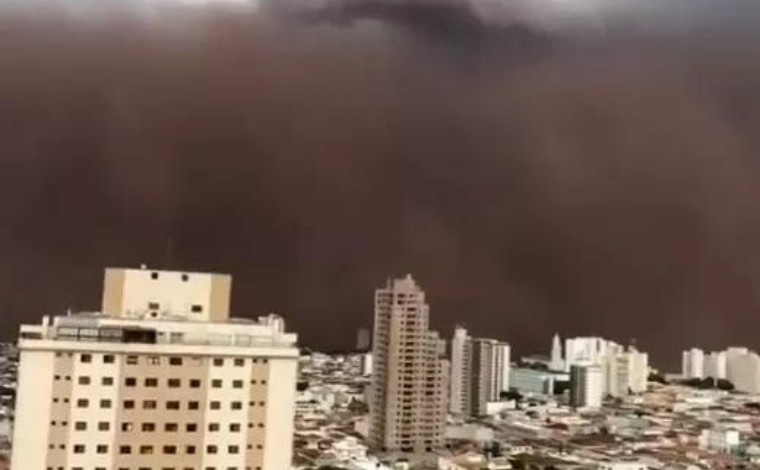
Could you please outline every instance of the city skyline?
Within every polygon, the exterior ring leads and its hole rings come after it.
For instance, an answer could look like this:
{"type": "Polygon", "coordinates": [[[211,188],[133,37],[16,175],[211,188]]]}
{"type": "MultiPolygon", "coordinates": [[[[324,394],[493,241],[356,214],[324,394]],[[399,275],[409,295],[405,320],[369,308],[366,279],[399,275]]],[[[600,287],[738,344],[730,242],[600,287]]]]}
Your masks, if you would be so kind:
{"type": "Polygon", "coordinates": [[[743,0],[711,8],[714,2],[674,0],[631,15],[623,28],[615,17],[601,23],[610,27],[557,35],[529,24],[514,29],[494,24],[465,7],[440,10],[379,8],[320,16],[308,24],[215,9],[86,13],[3,10],[0,52],[13,74],[0,82],[0,327],[8,333],[40,314],[94,307],[101,266],[118,265],[231,271],[239,279],[234,301],[247,316],[273,309],[287,312],[306,344],[321,349],[350,348],[354,331],[372,317],[367,294],[389,274],[411,272],[423,282],[436,309],[434,327],[447,331],[465,315],[472,332],[507,338],[517,351],[543,351],[547,333],[592,334],[627,342],[634,337],[657,365],[678,368],[678,352],[695,343],[712,350],[739,343],[757,348],[760,273],[757,138],[760,115],[757,2],[743,0]],[[324,328],[309,328],[317,317],[324,328]]]}
{"type": "MultiPolygon", "coordinates": [[[[514,338],[504,335],[492,335],[496,339],[509,345],[513,352],[512,361],[516,363],[520,358],[538,354],[544,356],[551,361],[554,357],[555,351],[555,341],[559,339],[563,341],[574,336],[603,338],[610,338],[625,346],[637,346],[638,342],[633,337],[626,341],[613,337],[601,335],[597,336],[595,332],[573,330],[577,334],[566,334],[560,331],[544,332],[543,344],[538,345],[534,348],[520,349],[515,348],[512,344],[520,344],[519,338],[514,338]]],[[[348,352],[356,349],[357,333],[367,332],[371,334],[373,328],[371,312],[365,323],[359,323],[355,330],[344,330],[345,336],[337,347],[320,348],[320,346],[299,340],[299,346],[319,351],[348,352]]],[[[679,355],[682,351],[673,346],[672,357],[667,357],[665,362],[669,367],[661,367],[659,360],[649,364],[655,369],[668,373],[676,373],[681,371],[682,359],[679,355]]],[[[435,329],[440,330],[445,337],[456,332],[457,328],[468,328],[468,332],[478,335],[482,335],[479,330],[469,330],[467,321],[456,319],[452,320],[450,327],[439,328],[433,316],[431,323],[435,329]]],[[[63,315],[68,311],[75,312],[79,311],[98,312],[105,311],[105,305],[100,305],[101,301],[100,296],[95,304],[88,307],[60,309],[38,313],[42,315],[63,315]]],[[[243,318],[249,318],[254,319],[261,315],[271,311],[281,311],[274,308],[270,308],[255,312],[240,310],[235,312],[243,318]]],[[[686,347],[693,347],[719,350],[734,347],[742,347],[746,345],[732,344],[720,345],[712,348],[685,340],[686,347]]],[[[164,267],[143,264],[141,269],[164,270],[164,267]]],[[[9,339],[15,338],[18,330],[13,330],[6,333],[9,339]]],[[[387,281],[394,279],[395,275],[387,275],[382,278],[387,281]]],[[[228,288],[231,294],[230,298],[234,299],[235,289],[228,288]]],[[[193,272],[202,270],[183,270],[178,272],[193,272]]],[[[222,272],[226,270],[204,271],[202,272],[222,272]]],[[[99,275],[102,281],[102,268],[99,275]]],[[[489,332],[490,328],[482,331],[489,332]]],[[[100,290],[94,289],[99,294],[100,290]]]]}

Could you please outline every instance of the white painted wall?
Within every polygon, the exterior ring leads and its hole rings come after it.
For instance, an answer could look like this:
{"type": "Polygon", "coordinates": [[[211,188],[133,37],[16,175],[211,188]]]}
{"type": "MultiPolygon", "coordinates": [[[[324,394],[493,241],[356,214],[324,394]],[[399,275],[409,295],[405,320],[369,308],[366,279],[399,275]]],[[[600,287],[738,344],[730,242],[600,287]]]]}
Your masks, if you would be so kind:
{"type": "Polygon", "coordinates": [[[286,470],[290,468],[292,456],[296,393],[297,361],[292,359],[269,359],[269,371],[267,401],[267,416],[265,440],[265,449],[263,470],[286,470]]]}
{"type": "Polygon", "coordinates": [[[21,470],[42,469],[46,468],[47,445],[49,429],[49,421],[52,404],[52,394],[55,356],[53,351],[21,351],[20,356],[20,362],[18,379],[14,433],[14,443],[12,453],[12,470],[21,470]]]}

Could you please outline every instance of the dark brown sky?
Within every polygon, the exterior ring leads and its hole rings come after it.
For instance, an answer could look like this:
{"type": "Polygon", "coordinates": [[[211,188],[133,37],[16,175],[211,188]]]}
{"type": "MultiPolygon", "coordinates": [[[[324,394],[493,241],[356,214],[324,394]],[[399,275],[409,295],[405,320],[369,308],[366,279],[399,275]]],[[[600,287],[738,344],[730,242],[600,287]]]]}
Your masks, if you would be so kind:
{"type": "Polygon", "coordinates": [[[280,311],[305,344],[326,349],[351,345],[356,328],[371,324],[373,291],[390,274],[414,273],[429,293],[434,323],[448,335],[453,322],[464,321],[474,333],[507,339],[522,353],[548,350],[552,333],[605,335],[624,342],[633,337],[661,363],[673,367],[679,349],[696,344],[715,348],[737,343],[760,348],[756,333],[760,327],[760,46],[753,8],[697,1],[677,3],[682,9],[590,18],[571,23],[509,24],[512,12],[487,23],[465,7],[434,9],[373,3],[350,9],[335,6],[282,19],[280,12],[263,15],[216,9],[123,8],[118,14],[71,0],[56,7],[4,7],[0,13],[0,309],[7,338],[12,336],[19,321],[36,321],[41,314],[97,307],[103,266],[166,265],[166,239],[173,239],[173,268],[230,272],[235,276],[234,309],[240,317],[280,311]]]}

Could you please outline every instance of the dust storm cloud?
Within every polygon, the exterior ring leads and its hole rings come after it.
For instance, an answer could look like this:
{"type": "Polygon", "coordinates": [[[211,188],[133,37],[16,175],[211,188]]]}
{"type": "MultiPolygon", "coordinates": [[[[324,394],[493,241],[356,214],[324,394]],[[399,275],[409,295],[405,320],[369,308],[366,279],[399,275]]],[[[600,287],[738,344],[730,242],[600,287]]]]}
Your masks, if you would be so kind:
{"type": "Polygon", "coordinates": [[[760,241],[758,151],[760,147],[760,63],[751,2],[731,10],[705,2],[679,2],[669,8],[620,1],[571,12],[552,6],[508,3],[323,2],[316,6],[181,6],[144,2],[102,5],[72,1],[0,5],[0,304],[6,336],[11,337],[19,321],[36,321],[40,314],[97,307],[103,265],[147,265],[231,272],[235,277],[233,307],[238,315],[254,316],[272,309],[283,314],[307,345],[323,348],[350,347],[356,327],[371,324],[373,290],[390,274],[414,273],[429,293],[434,324],[447,333],[453,322],[464,320],[474,333],[501,336],[522,352],[547,350],[552,333],[606,335],[623,342],[634,339],[662,364],[673,365],[677,349],[697,342],[711,348],[740,343],[759,347],[752,333],[760,326],[760,241]]]}

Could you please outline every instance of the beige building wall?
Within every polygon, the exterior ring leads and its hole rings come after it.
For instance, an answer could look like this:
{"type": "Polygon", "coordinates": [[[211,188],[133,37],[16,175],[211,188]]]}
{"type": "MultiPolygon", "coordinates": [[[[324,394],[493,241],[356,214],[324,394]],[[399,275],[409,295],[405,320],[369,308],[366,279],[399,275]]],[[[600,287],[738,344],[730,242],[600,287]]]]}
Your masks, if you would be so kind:
{"type": "Polygon", "coordinates": [[[108,315],[117,316],[159,318],[167,316],[182,317],[195,321],[225,321],[229,316],[232,277],[224,274],[196,273],[142,269],[108,268],[105,273],[102,311],[108,315]]]}

